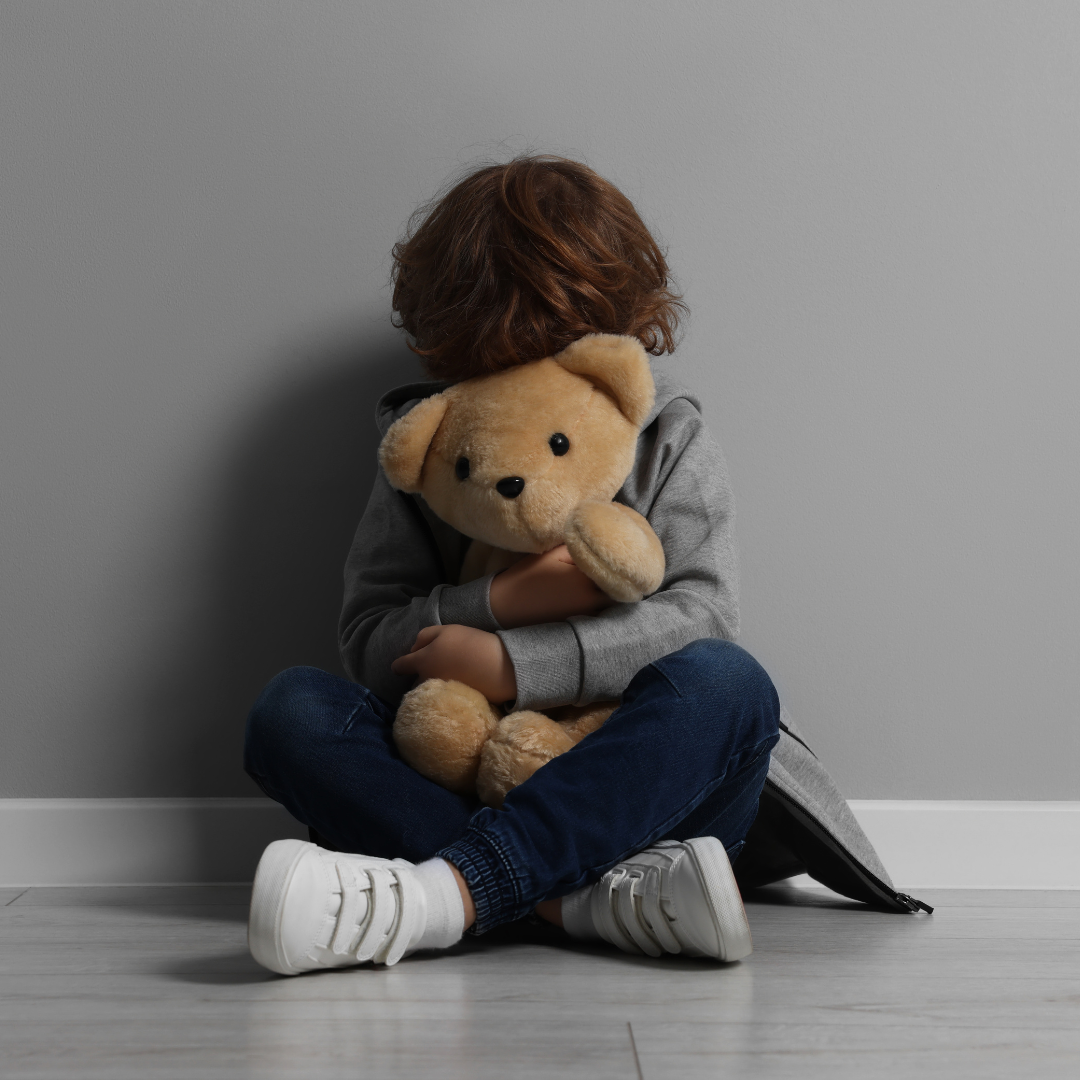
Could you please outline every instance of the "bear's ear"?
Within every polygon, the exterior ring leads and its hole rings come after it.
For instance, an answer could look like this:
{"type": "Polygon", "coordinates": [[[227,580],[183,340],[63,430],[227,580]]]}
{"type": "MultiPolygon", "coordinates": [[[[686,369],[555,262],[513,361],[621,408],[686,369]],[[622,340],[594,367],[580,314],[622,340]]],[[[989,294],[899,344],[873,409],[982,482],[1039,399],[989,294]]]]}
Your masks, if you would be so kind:
{"type": "Polygon", "coordinates": [[[409,493],[419,493],[423,466],[431,443],[448,407],[448,400],[444,391],[424,399],[392,424],[383,438],[379,448],[379,461],[389,481],[394,488],[409,493]]]}
{"type": "Polygon", "coordinates": [[[652,408],[655,396],[655,388],[647,355],[641,343],[635,337],[606,334],[591,334],[578,339],[552,358],[569,371],[582,376],[596,383],[613,398],[622,413],[637,427],[641,427],[652,408]]]}

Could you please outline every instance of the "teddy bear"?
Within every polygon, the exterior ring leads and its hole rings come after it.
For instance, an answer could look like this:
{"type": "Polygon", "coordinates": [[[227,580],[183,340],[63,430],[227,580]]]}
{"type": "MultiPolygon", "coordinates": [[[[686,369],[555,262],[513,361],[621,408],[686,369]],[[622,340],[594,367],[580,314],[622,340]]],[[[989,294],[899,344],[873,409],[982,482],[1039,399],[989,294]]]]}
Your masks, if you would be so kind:
{"type": "MultiPolygon", "coordinates": [[[[655,392],[647,355],[637,338],[590,333],[553,356],[459,382],[423,400],[390,426],[379,447],[379,462],[393,488],[421,497],[436,515],[472,540],[464,559],[459,584],[500,571],[529,553],[543,553],[564,542],[575,564],[614,602],[635,603],[659,588],[665,572],[664,548],[644,516],[613,500],[633,468],[638,436],[653,404],[655,392]]],[[[449,789],[500,807],[508,791],[603,724],[618,702],[601,702],[546,711],[505,711],[462,682],[432,678],[422,682],[403,697],[392,729],[402,759],[422,774],[449,789]]]]}

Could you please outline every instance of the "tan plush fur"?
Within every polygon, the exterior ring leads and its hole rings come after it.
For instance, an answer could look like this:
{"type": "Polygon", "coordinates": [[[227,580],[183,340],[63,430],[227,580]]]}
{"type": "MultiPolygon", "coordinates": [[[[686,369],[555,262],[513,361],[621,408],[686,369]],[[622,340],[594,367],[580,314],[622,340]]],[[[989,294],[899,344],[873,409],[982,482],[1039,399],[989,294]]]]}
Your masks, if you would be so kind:
{"type": "Polygon", "coordinates": [[[510,714],[498,724],[490,739],[483,746],[477,780],[477,793],[482,802],[498,808],[509,791],[529,778],[535,771],[554,757],[571,748],[575,743],[561,726],[539,712],[521,711],[510,714]]]}
{"type": "Polygon", "coordinates": [[[439,394],[423,400],[409,412],[409,424],[394,423],[381,441],[379,453],[380,461],[391,484],[400,490],[416,494],[420,489],[420,477],[428,447],[444,417],[449,403],[445,395],[439,394]]]}
{"type": "Polygon", "coordinates": [[[468,550],[459,575],[459,584],[463,584],[505,569],[523,557],[522,553],[497,548],[475,539],[468,550]]]}
{"type": "Polygon", "coordinates": [[[646,519],[631,508],[619,503],[588,502],[577,507],[566,527],[565,541],[575,564],[609,596],[620,602],[635,602],[659,589],[663,576],[665,564],[662,546],[646,519]]]}
{"type": "MultiPolygon", "coordinates": [[[[565,542],[578,567],[616,602],[636,602],[660,587],[665,568],[662,545],[645,519],[630,508],[611,501],[633,467],[638,433],[652,406],[655,393],[647,356],[637,339],[596,334],[585,336],[555,356],[457,384],[421,402],[391,426],[380,447],[380,460],[391,483],[400,490],[420,494],[437,515],[474,541],[462,568],[461,583],[503,569],[526,553],[540,553],[565,542]],[[512,476],[525,482],[520,494],[510,499],[497,492],[496,483],[512,476]],[[570,450],[560,456],[553,453],[549,441],[556,432],[567,437],[570,450]],[[461,479],[455,468],[461,458],[469,459],[468,477],[461,479]]],[[[481,696],[458,683],[429,679],[404,697],[393,732],[405,760],[426,776],[455,791],[476,790],[488,805],[501,805],[506,792],[603,723],[616,704],[600,703],[554,719],[533,711],[513,713],[503,719],[481,696]]]]}
{"type": "Polygon", "coordinates": [[[396,716],[393,731],[396,744],[405,761],[429,778],[450,790],[462,794],[474,793],[482,748],[495,730],[501,715],[479,692],[458,681],[430,679],[421,683],[403,699],[396,716]],[[438,717],[438,723],[432,723],[432,717],[438,717]]]}
{"type": "Polygon", "coordinates": [[[493,807],[500,807],[509,791],[527,779],[547,761],[575,745],[605,722],[617,706],[618,702],[598,702],[585,707],[567,706],[549,710],[549,715],[533,711],[513,712],[500,721],[482,750],[476,786],[480,800],[493,807]]]}
{"type": "Polygon", "coordinates": [[[560,724],[573,740],[575,744],[587,735],[596,730],[605,722],[619,703],[606,701],[592,703],[586,706],[569,705],[547,710],[550,718],[560,724]]]}

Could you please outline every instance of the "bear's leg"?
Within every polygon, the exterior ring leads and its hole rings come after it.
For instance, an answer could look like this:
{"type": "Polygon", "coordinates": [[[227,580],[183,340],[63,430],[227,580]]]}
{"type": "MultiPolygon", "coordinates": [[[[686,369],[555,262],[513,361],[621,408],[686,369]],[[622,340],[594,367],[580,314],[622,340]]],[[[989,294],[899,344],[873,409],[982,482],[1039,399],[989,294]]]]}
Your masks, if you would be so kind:
{"type": "Polygon", "coordinates": [[[576,744],[577,740],[560,725],[539,712],[523,711],[510,714],[500,721],[482,749],[479,771],[476,780],[476,792],[483,803],[496,808],[500,807],[507,793],[526,780],[540,767],[576,744]]]}
{"type": "Polygon", "coordinates": [[[548,711],[551,718],[560,724],[576,745],[582,739],[602,726],[619,705],[619,701],[600,701],[584,706],[563,706],[548,711]]]}
{"type": "Polygon", "coordinates": [[[471,795],[475,790],[482,749],[499,721],[500,714],[481,693],[458,681],[428,679],[404,696],[393,724],[394,741],[403,759],[425,777],[458,794],[471,795]]]}

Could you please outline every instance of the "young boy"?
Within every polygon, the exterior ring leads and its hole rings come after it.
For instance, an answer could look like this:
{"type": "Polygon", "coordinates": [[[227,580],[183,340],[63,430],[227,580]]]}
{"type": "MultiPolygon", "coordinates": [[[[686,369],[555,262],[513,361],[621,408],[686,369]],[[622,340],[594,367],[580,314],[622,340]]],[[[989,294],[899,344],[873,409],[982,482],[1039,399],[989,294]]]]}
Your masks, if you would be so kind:
{"type": "MultiPolygon", "coordinates": [[[[731,866],[754,819],[778,730],[779,702],[769,677],[733,640],[738,624],[732,500],[722,456],[705,428],[697,399],[656,370],[656,404],[640,436],[634,469],[616,498],[646,516],[666,550],[667,570],[660,591],[636,604],[613,604],[575,567],[564,547],[524,559],[497,575],[456,585],[468,540],[432,515],[420,499],[394,490],[380,471],[347,560],[339,645],[351,682],[312,668],[289,669],[271,681],[249,716],[244,767],[262,788],[324,842],[277,841],[262,856],[253,891],[248,944],[259,963],[284,974],[372,961],[391,964],[415,949],[448,947],[470,926],[476,934],[535,912],[579,939],[600,938],[629,952],[737,959],[750,952],[749,932],[731,866]],[[396,704],[417,678],[461,679],[495,701],[526,709],[619,698],[622,703],[604,726],[511,791],[498,811],[443,789],[403,764],[390,731],[396,704]]],[[[635,335],[654,356],[672,351],[681,302],[669,289],[665,258],[630,203],[615,187],[581,164],[555,157],[525,157],[470,174],[427,211],[395,252],[393,309],[432,376],[451,382],[550,356],[589,332],[635,335]]],[[[383,397],[377,413],[381,431],[446,381],[406,386],[383,397]]]]}

